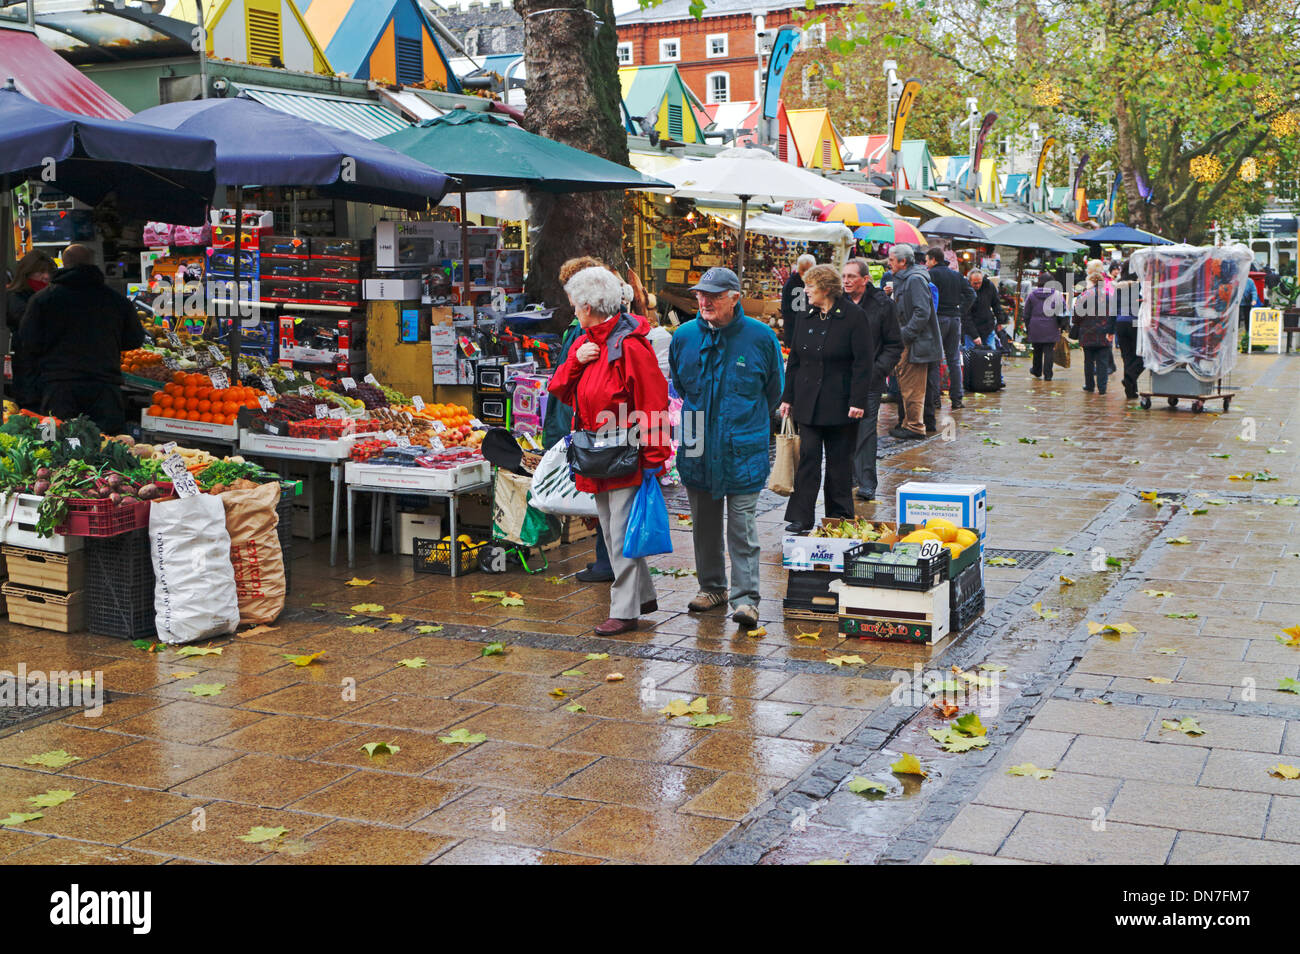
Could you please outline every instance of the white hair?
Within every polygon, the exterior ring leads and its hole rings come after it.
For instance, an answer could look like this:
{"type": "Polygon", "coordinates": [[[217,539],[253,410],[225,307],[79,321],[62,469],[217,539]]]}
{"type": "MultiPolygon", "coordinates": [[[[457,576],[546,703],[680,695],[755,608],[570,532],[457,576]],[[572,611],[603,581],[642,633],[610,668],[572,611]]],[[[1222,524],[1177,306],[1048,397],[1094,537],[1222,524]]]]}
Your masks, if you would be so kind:
{"type": "Polygon", "coordinates": [[[979,275],[984,278],[984,274],[982,270],[978,268],[973,268],[968,271],[967,276],[968,279],[975,275],[979,275]]]}
{"type": "Polygon", "coordinates": [[[800,255],[796,261],[796,269],[801,273],[816,264],[816,260],[813,255],[805,253],[800,255]]]}
{"type": "Polygon", "coordinates": [[[891,246],[889,253],[889,257],[894,260],[908,264],[915,263],[915,253],[913,248],[910,244],[904,243],[899,243],[891,246]]]}
{"type": "Polygon", "coordinates": [[[587,306],[596,314],[602,316],[611,316],[620,312],[624,301],[623,292],[624,282],[602,266],[584,268],[574,274],[564,286],[566,292],[575,307],[587,306]]]}
{"type": "Polygon", "coordinates": [[[621,288],[622,296],[622,307],[626,309],[632,302],[634,298],[634,291],[631,285],[626,282],[622,282],[621,288]]]}

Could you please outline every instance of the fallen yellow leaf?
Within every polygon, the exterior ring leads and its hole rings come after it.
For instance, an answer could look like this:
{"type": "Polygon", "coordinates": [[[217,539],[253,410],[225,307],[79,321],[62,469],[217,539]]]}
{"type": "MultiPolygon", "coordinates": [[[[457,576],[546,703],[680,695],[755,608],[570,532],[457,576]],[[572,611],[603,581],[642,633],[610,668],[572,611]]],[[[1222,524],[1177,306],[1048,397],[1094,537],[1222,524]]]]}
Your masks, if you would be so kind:
{"type": "Polygon", "coordinates": [[[896,774],[910,774],[928,778],[928,774],[921,766],[917,757],[914,754],[904,753],[900,759],[891,765],[891,771],[896,774]]]}

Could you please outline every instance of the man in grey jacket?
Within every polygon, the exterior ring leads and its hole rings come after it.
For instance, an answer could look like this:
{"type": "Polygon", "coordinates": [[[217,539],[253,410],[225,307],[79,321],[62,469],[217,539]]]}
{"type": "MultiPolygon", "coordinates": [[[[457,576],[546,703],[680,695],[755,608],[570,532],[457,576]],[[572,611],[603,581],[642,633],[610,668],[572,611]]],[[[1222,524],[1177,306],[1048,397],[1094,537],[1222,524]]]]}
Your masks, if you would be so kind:
{"type": "Polygon", "coordinates": [[[889,266],[894,275],[893,285],[904,350],[895,372],[900,388],[902,403],[902,423],[890,431],[891,436],[902,439],[923,439],[928,435],[924,420],[927,380],[931,366],[944,358],[942,339],[931,290],[929,273],[916,262],[913,248],[906,244],[896,244],[889,251],[889,266]]]}

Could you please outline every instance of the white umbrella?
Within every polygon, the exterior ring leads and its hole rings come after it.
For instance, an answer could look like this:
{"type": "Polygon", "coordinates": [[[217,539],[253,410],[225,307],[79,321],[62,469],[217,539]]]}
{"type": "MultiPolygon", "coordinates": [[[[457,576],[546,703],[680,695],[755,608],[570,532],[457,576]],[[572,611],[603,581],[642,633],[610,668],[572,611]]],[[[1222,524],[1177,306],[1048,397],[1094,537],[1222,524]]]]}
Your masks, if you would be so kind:
{"type": "MultiPolygon", "coordinates": [[[[737,273],[743,278],[747,204],[752,200],[767,204],[789,201],[823,200],[873,205],[873,197],[798,167],[780,161],[772,154],[760,149],[730,148],[709,159],[687,163],[658,173],[659,177],[677,186],[671,194],[678,197],[708,201],[739,199],[741,203],[738,263],[737,273]]],[[[887,221],[882,209],[880,221],[887,221]]]]}

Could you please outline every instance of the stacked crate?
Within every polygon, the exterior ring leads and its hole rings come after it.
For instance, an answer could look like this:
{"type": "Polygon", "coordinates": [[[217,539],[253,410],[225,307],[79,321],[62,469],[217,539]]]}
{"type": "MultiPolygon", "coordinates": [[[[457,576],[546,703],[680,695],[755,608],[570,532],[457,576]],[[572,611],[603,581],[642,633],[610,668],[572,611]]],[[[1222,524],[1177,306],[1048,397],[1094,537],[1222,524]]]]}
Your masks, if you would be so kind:
{"type": "Polygon", "coordinates": [[[14,623],[67,633],[85,629],[86,601],[84,597],[85,570],[82,552],[63,554],[22,547],[5,545],[0,550],[5,557],[9,580],[0,588],[5,596],[10,620],[14,623]]]}

